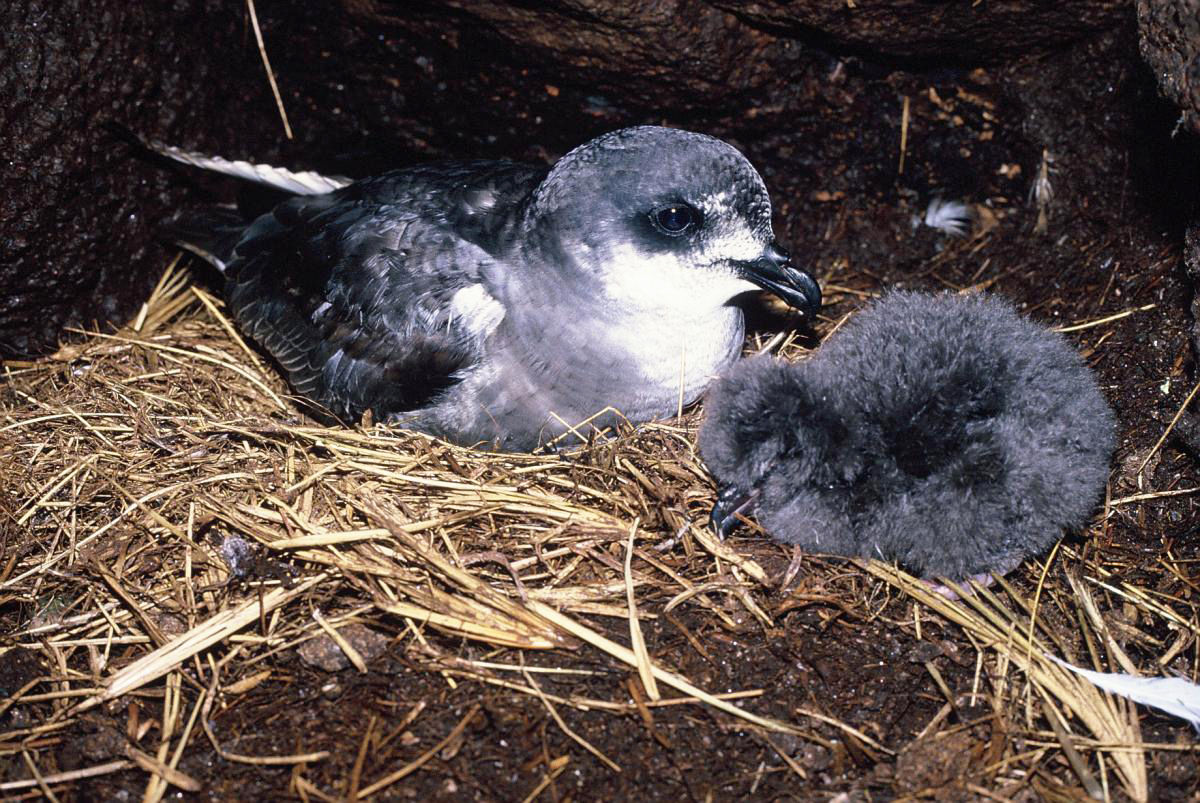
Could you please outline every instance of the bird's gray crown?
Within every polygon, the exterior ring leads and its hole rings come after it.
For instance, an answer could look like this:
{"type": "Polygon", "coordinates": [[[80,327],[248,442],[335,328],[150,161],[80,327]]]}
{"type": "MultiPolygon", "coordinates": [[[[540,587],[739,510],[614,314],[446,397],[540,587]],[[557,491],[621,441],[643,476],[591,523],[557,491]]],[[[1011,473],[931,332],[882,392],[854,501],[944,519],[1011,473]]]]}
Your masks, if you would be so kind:
{"type": "Polygon", "coordinates": [[[692,203],[721,192],[731,211],[743,217],[756,231],[770,232],[771,202],[761,177],[742,153],[727,143],[707,135],[657,126],[637,126],[604,134],[570,151],[557,163],[535,191],[530,211],[535,218],[577,218],[582,225],[586,219],[641,211],[655,204],[692,203]]]}

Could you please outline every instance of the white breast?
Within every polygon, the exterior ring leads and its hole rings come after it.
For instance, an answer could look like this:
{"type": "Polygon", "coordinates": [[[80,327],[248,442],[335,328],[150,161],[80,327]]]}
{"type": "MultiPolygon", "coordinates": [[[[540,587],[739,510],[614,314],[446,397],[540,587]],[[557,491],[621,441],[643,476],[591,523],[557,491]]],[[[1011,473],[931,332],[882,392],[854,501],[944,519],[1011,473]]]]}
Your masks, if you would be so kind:
{"type": "Polygon", "coordinates": [[[657,321],[643,317],[636,331],[632,328],[622,330],[619,340],[622,347],[630,353],[647,386],[645,395],[676,399],[681,395],[685,404],[695,400],[714,377],[737,357],[742,347],[744,326],[741,309],[723,305],[705,315],[676,315],[674,310],[664,310],[657,321]]]}
{"type": "Polygon", "coordinates": [[[714,375],[730,363],[740,352],[744,331],[742,312],[728,303],[736,295],[757,289],[753,284],[730,273],[717,270],[704,270],[681,262],[674,253],[646,255],[629,244],[613,251],[606,281],[606,294],[614,309],[621,310],[626,323],[612,332],[611,341],[630,354],[649,386],[647,394],[679,396],[681,387],[685,404],[697,398],[714,375]]]}

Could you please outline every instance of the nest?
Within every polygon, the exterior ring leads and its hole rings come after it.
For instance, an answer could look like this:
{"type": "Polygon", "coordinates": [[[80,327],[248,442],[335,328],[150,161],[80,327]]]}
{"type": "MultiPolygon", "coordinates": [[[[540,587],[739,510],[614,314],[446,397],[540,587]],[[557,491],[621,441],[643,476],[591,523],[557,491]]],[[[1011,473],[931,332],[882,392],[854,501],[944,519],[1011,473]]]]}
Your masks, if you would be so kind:
{"type": "MultiPolygon", "coordinates": [[[[290,767],[289,790],[303,799],[360,799],[388,793],[471,736],[480,705],[458,709],[431,699],[396,715],[402,729],[420,717],[441,733],[382,763],[372,758],[388,741],[369,726],[361,744],[344,744],[349,774],[332,789],[319,768],[338,759],[327,750],[251,754],[228,746],[212,720],[298,653],[328,673],[347,665],[369,674],[382,653],[397,655],[437,683],[493,689],[542,707],[571,747],[535,766],[528,796],[542,795],[570,765],[592,762],[596,773],[617,772],[636,758],[609,754],[596,742],[604,727],[571,727],[570,711],[642,719],[653,738],[655,717],[684,709],[692,725],[752,734],[777,753],[782,776],[810,783],[796,745],[812,745],[889,765],[895,790],[924,797],[936,784],[913,768],[970,734],[976,768],[957,781],[964,790],[1080,788],[1097,795],[1118,784],[1135,801],[1147,797],[1146,755],[1137,712],[1050,661],[1047,653],[1102,669],[1128,662],[1094,600],[1101,591],[1136,607],[1145,621],[1176,633],[1175,654],[1195,637],[1196,619],[1147,588],[1109,582],[1107,570],[1064,546],[1042,564],[1029,564],[1025,591],[1007,584],[950,602],[892,566],[806,558],[803,583],[793,554],[765,539],[718,542],[706,525],[714,488],[695,451],[696,410],[674,421],[621,431],[573,454],[521,455],[478,452],[387,427],[323,428],[306,420],[278,375],[236,334],[216,300],[172,266],[135,322],[114,334],[92,334],[37,363],[9,364],[0,401],[0,510],[4,527],[0,569],[0,661],[14,667],[0,683],[0,795],[54,794],[112,773],[140,779],[146,800],[205,787],[185,759],[198,755],[256,770],[290,767]],[[852,722],[786,688],[717,689],[656,657],[644,623],[670,617],[688,637],[681,650],[707,653],[698,631],[734,633],[753,652],[793,609],[816,606],[834,620],[883,626],[957,633],[971,690],[954,692],[931,656],[923,679],[937,711],[906,744],[883,742],[869,720],[852,722]],[[63,735],[100,716],[116,719],[133,700],[144,709],[109,756],[70,770],[54,759],[63,735]],[[579,692],[577,677],[600,678],[579,692]]],[[[1096,527],[1114,513],[1110,499],[1096,527]]]]}

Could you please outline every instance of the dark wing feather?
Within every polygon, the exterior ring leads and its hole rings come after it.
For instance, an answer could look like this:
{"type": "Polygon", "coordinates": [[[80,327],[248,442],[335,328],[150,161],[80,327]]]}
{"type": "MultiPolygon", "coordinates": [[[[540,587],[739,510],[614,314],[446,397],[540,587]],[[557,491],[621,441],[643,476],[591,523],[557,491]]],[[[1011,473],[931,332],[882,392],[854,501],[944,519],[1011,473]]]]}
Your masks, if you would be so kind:
{"type": "Polygon", "coordinates": [[[273,356],[286,371],[295,390],[337,418],[354,422],[369,408],[379,417],[425,406],[455,383],[478,358],[473,332],[451,314],[450,302],[455,292],[474,283],[494,260],[501,233],[542,172],[510,163],[469,163],[398,171],[358,182],[331,194],[291,198],[248,226],[226,270],[228,307],[243,330],[273,356]]]}

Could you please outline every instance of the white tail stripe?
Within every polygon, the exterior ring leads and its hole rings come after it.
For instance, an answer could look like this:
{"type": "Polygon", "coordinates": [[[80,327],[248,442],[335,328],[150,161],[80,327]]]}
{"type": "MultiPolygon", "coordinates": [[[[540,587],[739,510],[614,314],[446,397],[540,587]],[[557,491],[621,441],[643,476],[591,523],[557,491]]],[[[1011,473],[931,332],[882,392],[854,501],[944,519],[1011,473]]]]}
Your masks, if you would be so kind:
{"type": "Polygon", "coordinates": [[[234,161],[184,150],[180,148],[153,141],[146,143],[149,148],[162,155],[185,164],[262,184],[299,195],[317,195],[339,189],[351,183],[351,179],[341,176],[328,176],[312,171],[292,171],[284,168],[238,160],[234,161]]]}

